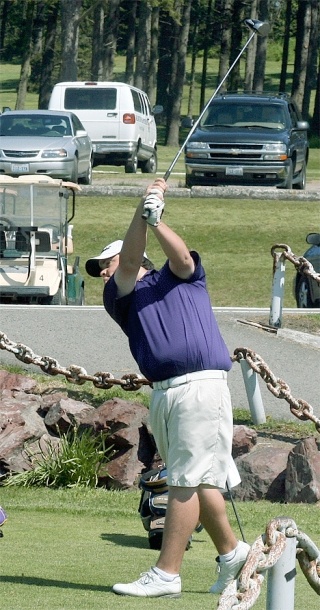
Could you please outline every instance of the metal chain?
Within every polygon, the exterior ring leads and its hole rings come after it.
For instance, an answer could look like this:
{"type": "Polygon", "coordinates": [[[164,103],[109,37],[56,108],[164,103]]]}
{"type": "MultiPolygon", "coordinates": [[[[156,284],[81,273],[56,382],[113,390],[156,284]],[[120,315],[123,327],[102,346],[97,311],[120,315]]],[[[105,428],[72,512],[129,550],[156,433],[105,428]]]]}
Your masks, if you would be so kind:
{"type": "Polygon", "coordinates": [[[245,563],[238,578],[228,585],[219,599],[218,610],[248,610],[253,607],[260,594],[265,572],[274,566],[286,548],[287,538],[296,537],[297,541],[297,547],[296,554],[301,568],[309,583],[316,593],[320,596],[320,551],[308,536],[296,528],[295,522],[289,518],[279,516],[268,523],[264,534],[259,536],[252,545],[245,563]]]}
{"type": "Polygon", "coordinates": [[[110,389],[114,385],[120,385],[124,390],[133,391],[139,390],[144,385],[151,385],[151,383],[137,374],[126,374],[119,379],[114,378],[112,374],[108,372],[98,372],[90,376],[84,368],[76,365],[71,365],[67,368],[62,367],[55,359],[49,356],[38,356],[28,347],[20,343],[16,343],[8,339],[6,335],[0,331],[0,349],[9,351],[14,354],[16,358],[26,364],[33,364],[40,367],[43,372],[49,375],[54,376],[59,374],[64,375],[68,382],[81,385],[87,381],[92,382],[94,386],[100,389],[110,389]]]}
{"type": "Polygon", "coordinates": [[[270,369],[259,354],[248,348],[242,347],[244,348],[236,348],[231,361],[239,361],[244,358],[249,365],[265,382],[269,391],[276,397],[280,399],[284,399],[289,403],[291,413],[299,419],[304,421],[309,420],[314,423],[317,431],[320,432],[320,420],[314,413],[313,408],[309,403],[302,399],[295,399],[291,393],[290,388],[286,382],[280,378],[277,378],[270,369]]]}
{"type": "MultiPolygon", "coordinates": [[[[4,333],[0,331],[0,349],[9,351],[14,354],[16,358],[26,364],[33,364],[40,367],[43,372],[51,376],[64,375],[68,382],[81,385],[88,381],[93,383],[95,387],[106,390],[110,389],[115,385],[121,386],[124,390],[133,391],[140,390],[142,386],[152,386],[152,382],[134,373],[129,373],[122,376],[121,379],[117,379],[109,372],[97,372],[93,375],[88,374],[84,368],[76,365],[70,365],[69,368],[62,367],[57,360],[49,356],[38,356],[28,347],[21,343],[16,343],[10,340],[4,333]]],[[[320,432],[320,419],[315,416],[313,412],[313,407],[303,399],[296,399],[291,395],[290,388],[282,379],[276,377],[261,357],[251,349],[242,347],[234,349],[234,355],[230,360],[239,362],[244,358],[255,372],[259,374],[266,383],[268,388],[277,398],[284,399],[289,403],[291,413],[301,420],[309,420],[313,422],[318,432],[320,432]]]]}
{"type": "Polygon", "coordinates": [[[301,256],[299,257],[294,254],[291,249],[287,244],[275,244],[271,249],[271,255],[274,257],[274,263],[277,257],[276,249],[283,249],[283,256],[293,264],[299,273],[307,275],[313,279],[320,284],[320,273],[316,273],[314,268],[310,261],[308,261],[305,257],[301,256]]]}

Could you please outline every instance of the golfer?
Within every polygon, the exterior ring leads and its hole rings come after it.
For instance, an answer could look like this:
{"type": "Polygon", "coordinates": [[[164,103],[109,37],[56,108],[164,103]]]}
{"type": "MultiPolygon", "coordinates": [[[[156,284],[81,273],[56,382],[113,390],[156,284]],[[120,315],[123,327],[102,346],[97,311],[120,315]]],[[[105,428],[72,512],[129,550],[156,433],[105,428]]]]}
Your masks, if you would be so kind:
{"type": "Polygon", "coordinates": [[[231,367],[231,360],[213,313],[206,287],[205,273],[198,253],[189,250],[184,242],[162,219],[166,182],[158,178],[147,190],[146,196],[141,199],[123,241],[118,240],[109,245],[97,256],[87,260],[86,269],[91,276],[103,278],[104,284],[103,300],[106,310],[119,325],[128,338],[130,349],[142,373],[153,385],[150,408],[150,422],[157,447],[167,469],[169,492],[162,547],[157,563],[135,581],[127,584],[114,584],[113,591],[118,594],[139,597],[178,597],[181,593],[180,569],[187,543],[200,520],[218,551],[218,578],[209,591],[219,595],[238,574],[245,562],[250,546],[237,540],[228,521],[224,499],[221,493],[226,487],[228,475],[230,488],[240,481],[231,455],[233,428],[231,401],[227,381],[227,372],[231,367]],[[145,252],[148,231],[152,232],[167,259],[160,271],[152,269],[145,252]],[[232,469],[237,473],[235,478],[231,476],[232,469]]]}

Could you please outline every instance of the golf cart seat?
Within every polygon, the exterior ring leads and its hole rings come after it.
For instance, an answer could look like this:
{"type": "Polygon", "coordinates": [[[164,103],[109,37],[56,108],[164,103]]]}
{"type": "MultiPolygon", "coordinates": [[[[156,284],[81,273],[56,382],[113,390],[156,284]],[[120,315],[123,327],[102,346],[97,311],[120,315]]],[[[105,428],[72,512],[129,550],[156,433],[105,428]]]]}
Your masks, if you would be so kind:
{"type": "Polygon", "coordinates": [[[50,252],[52,248],[51,241],[51,239],[49,231],[42,230],[40,231],[36,231],[35,235],[36,243],[36,252],[50,252]]]}
{"type": "Polygon", "coordinates": [[[0,233],[0,255],[1,257],[3,253],[6,248],[6,238],[5,231],[1,230],[0,233]]]}

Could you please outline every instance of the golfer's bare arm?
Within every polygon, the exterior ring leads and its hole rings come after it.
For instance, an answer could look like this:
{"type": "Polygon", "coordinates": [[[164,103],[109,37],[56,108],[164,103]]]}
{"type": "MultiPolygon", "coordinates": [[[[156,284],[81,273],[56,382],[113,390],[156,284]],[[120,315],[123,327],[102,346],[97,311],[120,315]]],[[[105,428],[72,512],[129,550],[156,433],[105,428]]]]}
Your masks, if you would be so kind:
{"type": "Polygon", "coordinates": [[[194,262],[186,245],[180,236],[175,233],[168,225],[161,221],[159,225],[155,227],[151,227],[151,229],[159,243],[166,256],[169,260],[169,265],[172,272],[178,277],[182,279],[188,279],[193,274],[195,265],[194,262]]]}

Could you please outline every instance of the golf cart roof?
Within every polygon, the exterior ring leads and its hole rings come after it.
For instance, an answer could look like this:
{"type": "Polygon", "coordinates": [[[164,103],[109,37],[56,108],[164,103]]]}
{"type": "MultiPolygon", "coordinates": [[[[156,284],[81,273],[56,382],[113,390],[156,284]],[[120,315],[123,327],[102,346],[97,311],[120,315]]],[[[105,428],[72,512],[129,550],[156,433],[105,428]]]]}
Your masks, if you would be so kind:
{"type": "Polygon", "coordinates": [[[11,184],[9,185],[20,184],[34,184],[38,186],[45,186],[50,185],[50,187],[55,187],[60,188],[61,186],[69,188],[75,191],[79,191],[82,189],[79,185],[72,182],[64,181],[59,179],[55,179],[49,176],[37,175],[22,175],[18,177],[4,176],[0,176],[0,185],[11,184]]]}

